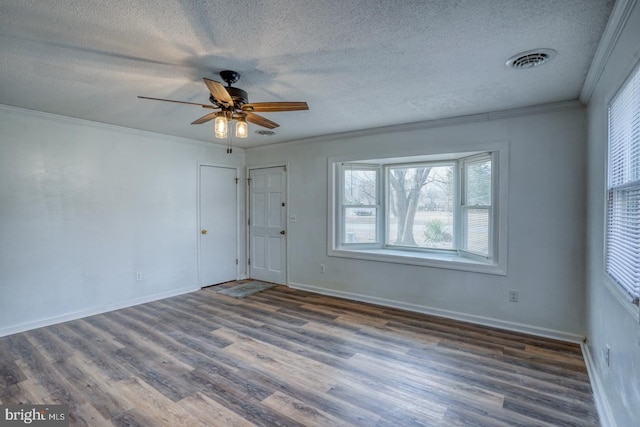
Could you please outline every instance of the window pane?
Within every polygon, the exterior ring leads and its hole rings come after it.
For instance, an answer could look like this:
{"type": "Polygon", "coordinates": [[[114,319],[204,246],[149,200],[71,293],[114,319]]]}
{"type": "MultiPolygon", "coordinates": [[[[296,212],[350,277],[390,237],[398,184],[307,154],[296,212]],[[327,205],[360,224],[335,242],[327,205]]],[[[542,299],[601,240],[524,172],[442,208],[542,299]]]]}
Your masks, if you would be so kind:
{"type": "Polygon", "coordinates": [[[393,167],[388,169],[389,191],[387,209],[387,244],[423,248],[453,249],[454,235],[453,207],[454,195],[454,164],[447,165],[411,167],[393,167]]]}
{"type": "Polygon", "coordinates": [[[344,170],[344,198],[343,203],[347,205],[377,205],[377,170],[373,169],[366,169],[366,170],[351,168],[347,166],[344,170]]]}
{"type": "Polygon", "coordinates": [[[607,228],[607,248],[606,259],[608,272],[615,282],[620,285],[635,301],[640,293],[640,182],[635,187],[619,190],[613,190],[609,192],[608,203],[607,228]]]}
{"type": "Polygon", "coordinates": [[[371,207],[363,208],[345,207],[344,226],[345,234],[342,241],[347,244],[364,243],[374,243],[378,241],[377,232],[377,209],[371,207]]]}
{"type": "Polygon", "coordinates": [[[464,221],[466,225],[463,245],[466,250],[478,254],[485,256],[489,256],[489,209],[475,209],[472,208],[464,210],[464,221]]]}
{"type": "Polygon", "coordinates": [[[632,77],[615,97],[609,109],[608,159],[607,180],[608,184],[606,242],[606,269],[611,279],[637,303],[640,296],[640,69],[637,69],[632,77]]]}
{"type": "Polygon", "coordinates": [[[478,205],[487,206],[491,206],[491,159],[489,158],[483,160],[466,164],[465,173],[466,180],[465,182],[466,198],[465,196],[466,205],[471,206],[478,205]]]}

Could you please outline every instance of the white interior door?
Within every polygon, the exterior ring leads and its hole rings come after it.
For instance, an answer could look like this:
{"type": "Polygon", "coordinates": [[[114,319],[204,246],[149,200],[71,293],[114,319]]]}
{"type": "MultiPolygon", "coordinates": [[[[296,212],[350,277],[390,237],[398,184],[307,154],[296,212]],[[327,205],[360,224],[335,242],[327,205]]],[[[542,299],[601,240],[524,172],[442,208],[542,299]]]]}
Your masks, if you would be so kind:
{"type": "Polygon", "coordinates": [[[250,208],[249,226],[250,246],[249,272],[251,278],[281,284],[286,284],[286,196],[286,167],[275,167],[263,169],[252,169],[249,174],[250,208]]]}
{"type": "Polygon", "coordinates": [[[237,278],[237,170],[233,168],[217,167],[200,165],[199,208],[199,244],[198,275],[200,286],[206,286],[238,279],[237,278]]]}

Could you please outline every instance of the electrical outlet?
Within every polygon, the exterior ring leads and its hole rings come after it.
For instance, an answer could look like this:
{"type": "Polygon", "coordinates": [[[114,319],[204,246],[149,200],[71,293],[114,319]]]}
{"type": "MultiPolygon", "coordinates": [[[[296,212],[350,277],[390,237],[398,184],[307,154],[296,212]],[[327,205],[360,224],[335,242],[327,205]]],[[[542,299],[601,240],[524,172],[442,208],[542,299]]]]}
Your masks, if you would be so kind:
{"type": "Polygon", "coordinates": [[[136,272],[136,280],[138,281],[142,281],[143,279],[143,277],[142,272],[136,272]]]}
{"type": "Polygon", "coordinates": [[[510,290],[509,293],[509,301],[517,303],[519,300],[519,292],[516,290],[510,290]]]}
{"type": "Polygon", "coordinates": [[[611,361],[611,350],[609,346],[607,345],[605,345],[604,353],[604,357],[605,361],[607,367],[610,367],[611,361]]]}
{"type": "Polygon", "coordinates": [[[320,271],[321,273],[325,273],[326,269],[326,266],[323,264],[321,264],[320,267],[320,271]]]}

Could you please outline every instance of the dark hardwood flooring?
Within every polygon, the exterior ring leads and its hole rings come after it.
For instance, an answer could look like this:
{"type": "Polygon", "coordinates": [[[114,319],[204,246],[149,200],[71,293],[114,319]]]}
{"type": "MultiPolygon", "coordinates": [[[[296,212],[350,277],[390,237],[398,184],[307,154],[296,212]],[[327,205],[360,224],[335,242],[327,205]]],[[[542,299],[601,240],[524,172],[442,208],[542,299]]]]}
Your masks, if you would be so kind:
{"type": "Polygon", "coordinates": [[[162,426],[593,426],[599,425],[589,381],[579,346],[571,344],[403,311],[313,294],[279,286],[240,300],[219,294],[214,286],[197,292],[0,338],[0,403],[70,404],[71,425],[162,426]]]}

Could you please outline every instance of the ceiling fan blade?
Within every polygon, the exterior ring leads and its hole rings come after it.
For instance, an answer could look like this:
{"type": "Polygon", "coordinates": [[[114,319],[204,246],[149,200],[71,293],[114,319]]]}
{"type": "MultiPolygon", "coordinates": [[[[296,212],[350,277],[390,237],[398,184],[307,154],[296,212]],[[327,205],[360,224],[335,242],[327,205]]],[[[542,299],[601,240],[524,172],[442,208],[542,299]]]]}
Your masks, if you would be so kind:
{"type": "Polygon", "coordinates": [[[249,103],[242,106],[243,111],[264,112],[279,112],[290,111],[309,110],[308,106],[306,102],[264,102],[260,103],[249,103]]]}
{"type": "Polygon", "coordinates": [[[209,121],[214,119],[217,116],[218,112],[212,112],[214,113],[210,113],[192,122],[191,124],[200,124],[205,123],[209,121]]]}
{"type": "Polygon", "coordinates": [[[280,125],[276,123],[263,117],[256,114],[250,112],[246,112],[246,120],[251,123],[270,129],[274,129],[280,125]]]}
{"type": "Polygon", "coordinates": [[[195,103],[183,101],[178,101],[174,100],[157,98],[141,96],[138,96],[138,98],[145,99],[160,101],[177,103],[182,104],[192,105],[199,106],[203,108],[213,109],[216,108],[210,105],[195,103]]]}
{"type": "Polygon", "coordinates": [[[224,103],[232,107],[235,103],[223,85],[219,82],[205,78],[203,78],[204,81],[211,94],[215,99],[224,103]]]}

